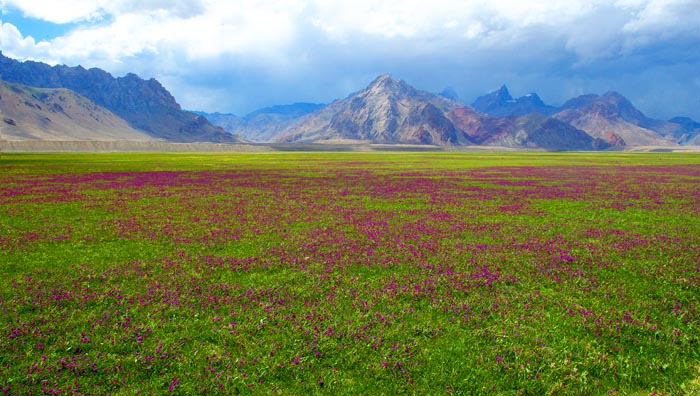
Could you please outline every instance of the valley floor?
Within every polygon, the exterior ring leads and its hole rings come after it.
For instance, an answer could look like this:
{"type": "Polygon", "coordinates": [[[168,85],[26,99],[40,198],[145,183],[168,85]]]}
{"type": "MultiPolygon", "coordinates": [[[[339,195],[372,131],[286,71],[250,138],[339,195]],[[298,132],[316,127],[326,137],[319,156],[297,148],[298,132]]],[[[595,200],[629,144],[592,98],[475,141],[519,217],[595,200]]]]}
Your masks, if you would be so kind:
{"type": "MultiPolygon", "coordinates": [[[[477,152],[543,152],[543,149],[524,149],[496,146],[460,146],[446,147],[426,145],[413,145],[399,144],[395,145],[342,142],[317,143],[283,144],[254,143],[250,144],[212,143],[174,143],[162,141],[132,141],[124,140],[84,141],[26,140],[0,140],[0,152],[68,152],[96,152],[168,152],[172,153],[183,152],[252,152],[285,151],[309,152],[328,151],[332,152],[395,151],[415,152],[438,151],[477,152]]],[[[700,146],[633,146],[620,151],[647,152],[700,152],[700,146]]]]}

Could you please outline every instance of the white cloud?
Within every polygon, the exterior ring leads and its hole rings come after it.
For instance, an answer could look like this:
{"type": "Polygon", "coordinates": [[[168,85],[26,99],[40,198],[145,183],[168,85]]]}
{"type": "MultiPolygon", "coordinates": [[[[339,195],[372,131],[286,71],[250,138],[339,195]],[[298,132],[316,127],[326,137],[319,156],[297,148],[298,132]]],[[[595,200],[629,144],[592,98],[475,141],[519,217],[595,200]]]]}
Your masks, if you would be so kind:
{"type": "Polygon", "coordinates": [[[697,0],[650,0],[625,24],[622,30],[626,36],[625,49],[630,52],[637,48],[656,43],[687,37],[700,39],[700,5],[697,0]]]}
{"type": "Polygon", "coordinates": [[[41,42],[37,43],[34,38],[23,36],[17,28],[12,24],[8,23],[4,23],[0,19],[0,48],[5,56],[22,59],[31,58],[45,58],[50,49],[51,45],[47,42],[41,42]]]}
{"type": "Polygon", "coordinates": [[[91,7],[81,8],[74,4],[62,13],[53,13],[50,7],[45,8],[31,1],[13,4],[28,15],[54,22],[105,19],[101,22],[80,25],[64,36],[50,40],[51,52],[59,54],[61,61],[70,64],[82,62],[94,62],[103,66],[107,62],[121,63],[122,59],[174,50],[183,54],[189,59],[211,58],[226,54],[242,54],[269,58],[288,47],[295,36],[299,16],[293,11],[296,3],[291,1],[265,4],[261,5],[259,1],[242,0],[238,2],[214,1],[204,4],[199,1],[188,1],[171,2],[160,0],[144,1],[117,1],[102,5],[97,2],[91,7]]]}
{"type": "Polygon", "coordinates": [[[600,0],[555,0],[536,2],[525,2],[518,0],[435,0],[428,2],[420,0],[290,0],[243,0],[234,2],[226,0],[70,0],[59,3],[52,0],[5,0],[2,7],[13,6],[28,16],[58,23],[93,21],[52,42],[53,51],[69,62],[76,59],[121,59],[175,48],[191,59],[211,58],[227,54],[236,54],[280,61],[305,46],[306,37],[299,33],[322,35],[321,39],[344,45],[358,42],[414,40],[416,47],[455,45],[468,48],[507,48],[535,40],[542,41],[562,40],[566,48],[586,61],[617,55],[624,50],[650,44],[660,37],[675,37],[698,31],[700,14],[695,0],[620,0],[616,3],[600,0]]]}
{"type": "Polygon", "coordinates": [[[199,14],[205,11],[204,3],[200,0],[63,0],[59,1],[51,0],[1,0],[0,8],[6,9],[11,7],[21,11],[25,16],[53,23],[61,24],[90,21],[98,21],[110,16],[118,16],[122,14],[137,13],[145,13],[163,11],[175,17],[187,17],[199,14]]]}
{"type": "Polygon", "coordinates": [[[1,3],[2,9],[13,7],[21,11],[25,16],[50,22],[62,24],[73,22],[87,21],[101,18],[103,14],[102,7],[110,0],[63,0],[59,2],[52,0],[5,0],[1,3]]]}
{"type": "MultiPolygon", "coordinates": [[[[97,66],[117,74],[132,71],[166,81],[176,97],[189,98],[185,105],[194,107],[197,102],[240,106],[247,101],[253,106],[281,98],[271,91],[300,95],[292,100],[310,100],[324,93],[323,100],[347,94],[347,88],[357,86],[381,72],[434,79],[440,90],[448,83],[447,77],[428,76],[438,69],[441,75],[472,79],[476,85],[485,77],[461,77],[467,72],[489,74],[491,78],[516,79],[524,75],[546,78],[549,71],[578,74],[628,71],[640,67],[615,60],[626,57],[653,59],[656,49],[677,46],[697,62],[700,37],[700,8],[695,0],[555,0],[531,2],[519,0],[236,0],[65,0],[0,0],[0,9],[11,8],[27,16],[57,23],[77,22],[77,27],[51,41],[37,43],[7,23],[1,28],[2,51],[11,56],[72,65],[97,66]],[[201,76],[220,75],[214,79],[201,76]]],[[[674,63],[673,58],[666,49],[663,61],[674,63]]]]}

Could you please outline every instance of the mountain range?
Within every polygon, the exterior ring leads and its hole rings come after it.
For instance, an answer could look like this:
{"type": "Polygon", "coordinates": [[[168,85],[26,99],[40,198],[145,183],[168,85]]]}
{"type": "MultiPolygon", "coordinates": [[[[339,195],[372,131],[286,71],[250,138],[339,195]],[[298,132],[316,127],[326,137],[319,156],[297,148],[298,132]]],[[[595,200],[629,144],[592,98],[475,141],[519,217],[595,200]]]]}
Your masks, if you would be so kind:
{"type": "Polygon", "coordinates": [[[100,69],[85,69],[81,67],[53,66],[31,61],[19,62],[0,54],[0,138],[10,140],[118,140],[192,142],[254,142],[286,144],[305,143],[363,143],[428,145],[448,147],[472,145],[553,150],[597,150],[644,146],[663,146],[700,145],[700,123],[688,118],[678,117],[665,121],[648,118],[621,94],[614,92],[578,96],[559,106],[546,105],[535,92],[513,99],[505,85],[476,99],[470,106],[459,100],[454,90],[448,89],[437,95],[416,88],[387,74],[379,76],[364,89],[329,104],[299,103],[262,108],[243,117],[227,114],[184,111],[169,92],[156,79],[144,80],[132,73],[118,79],[100,69]]]}
{"type": "MultiPolygon", "coordinates": [[[[98,112],[108,112],[123,120],[132,130],[123,135],[106,135],[104,139],[128,140],[134,137],[133,130],[139,131],[147,139],[163,140],[177,142],[241,142],[241,139],[210,123],[206,118],[190,112],[183,111],[170,93],[156,79],[144,80],[133,74],[117,78],[100,69],[94,68],[88,70],[82,67],[52,66],[39,62],[29,61],[21,62],[5,57],[0,51],[0,79],[7,83],[12,83],[27,87],[47,89],[63,89],[73,91],[82,103],[87,103],[89,107],[98,108],[98,112]]],[[[17,135],[21,134],[28,139],[43,139],[41,134],[34,134],[35,128],[33,124],[27,125],[15,121],[15,126],[5,122],[4,128],[15,130],[17,135]]],[[[75,120],[75,129],[86,128],[101,132],[111,130],[109,126],[103,126],[99,124],[85,124],[76,118],[69,118],[75,120]]],[[[8,104],[0,99],[0,111],[5,119],[13,111],[8,104]]],[[[54,133],[54,138],[62,139],[79,138],[74,135],[62,135],[54,133]]],[[[78,140],[90,140],[93,135],[89,134],[78,140]]],[[[31,113],[36,109],[29,106],[24,109],[31,113]]],[[[86,119],[91,118],[87,113],[80,116],[86,119]]]]}
{"type": "Polygon", "coordinates": [[[219,126],[231,133],[246,136],[248,140],[256,142],[267,142],[272,140],[280,133],[292,125],[296,120],[305,115],[323,108],[324,104],[306,103],[296,103],[289,105],[279,105],[263,108],[255,111],[243,117],[237,117],[236,115],[228,113],[208,113],[197,111],[193,112],[205,117],[215,125],[219,126]]]}
{"type": "Polygon", "coordinates": [[[480,145],[519,148],[537,148],[549,150],[598,150],[639,146],[672,146],[700,144],[700,125],[692,119],[679,117],[666,121],[651,119],[645,116],[618,92],[609,92],[602,95],[589,94],[573,98],[559,107],[545,104],[535,92],[514,100],[505,85],[496,90],[476,99],[470,106],[457,100],[454,94],[433,94],[415,88],[388,75],[382,75],[369,84],[367,88],[319,108],[313,107],[280,106],[266,109],[267,118],[256,118],[258,111],[243,118],[227,115],[222,119],[220,115],[201,113],[215,124],[252,141],[280,143],[353,142],[396,144],[422,144],[442,146],[480,145]],[[249,128],[249,119],[256,119],[255,128],[249,128]],[[257,131],[271,131],[263,135],[257,131]]]}

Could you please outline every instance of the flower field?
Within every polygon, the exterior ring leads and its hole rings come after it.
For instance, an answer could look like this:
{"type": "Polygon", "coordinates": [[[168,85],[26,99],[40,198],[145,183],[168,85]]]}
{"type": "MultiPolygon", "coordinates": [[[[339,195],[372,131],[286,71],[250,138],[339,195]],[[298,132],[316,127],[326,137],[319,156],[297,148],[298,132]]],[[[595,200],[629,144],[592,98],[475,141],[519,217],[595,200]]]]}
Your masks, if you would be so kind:
{"type": "Polygon", "coordinates": [[[0,382],[4,394],[276,394],[587,395],[610,394],[668,395],[700,393],[700,156],[691,154],[397,153],[187,154],[4,154],[0,160],[0,382]]]}

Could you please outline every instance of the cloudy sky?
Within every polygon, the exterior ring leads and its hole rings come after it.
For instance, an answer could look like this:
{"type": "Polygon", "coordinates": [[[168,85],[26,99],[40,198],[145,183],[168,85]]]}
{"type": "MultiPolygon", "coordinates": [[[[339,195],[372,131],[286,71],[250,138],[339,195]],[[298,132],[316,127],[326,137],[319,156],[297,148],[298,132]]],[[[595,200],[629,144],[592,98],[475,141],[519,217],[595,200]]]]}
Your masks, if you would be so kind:
{"type": "Polygon", "coordinates": [[[7,56],[73,66],[100,67],[119,77],[132,71],[144,78],[156,78],[171,91],[184,108],[243,114],[264,106],[297,102],[328,102],[362,89],[379,74],[388,73],[426,91],[439,92],[450,86],[469,104],[477,96],[507,84],[514,97],[537,91],[546,103],[557,105],[578,94],[620,91],[648,116],[666,119],[680,114],[700,121],[700,0],[548,0],[534,2],[518,0],[75,0],[0,0],[0,49],[7,56]]]}

